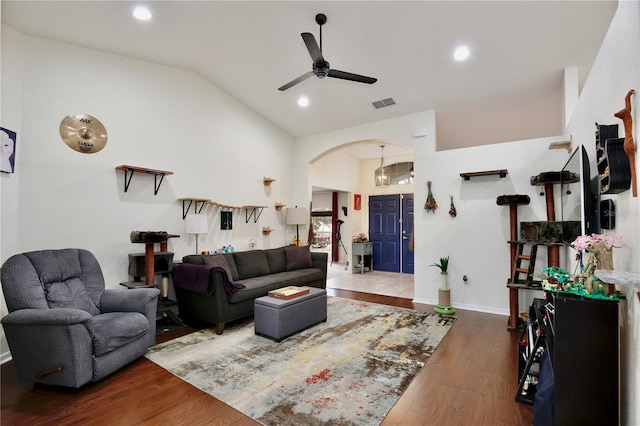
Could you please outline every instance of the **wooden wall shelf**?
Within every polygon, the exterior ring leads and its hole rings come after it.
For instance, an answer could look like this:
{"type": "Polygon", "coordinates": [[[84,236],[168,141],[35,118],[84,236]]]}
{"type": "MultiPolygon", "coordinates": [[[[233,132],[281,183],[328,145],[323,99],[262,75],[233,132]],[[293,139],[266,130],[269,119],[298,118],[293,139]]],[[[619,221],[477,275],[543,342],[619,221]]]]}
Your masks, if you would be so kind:
{"type": "Polygon", "coordinates": [[[165,175],[172,175],[173,172],[155,169],[152,169],[135,166],[127,165],[121,165],[116,167],[116,170],[120,170],[124,171],[125,175],[124,184],[124,192],[127,192],[129,185],[135,171],[136,172],[150,174],[154,175],[154,195],[157,195],[161,184],[165,175]],[[158,182],[158,176],[160,176],[160,180],[158,182]]]}
{"type": "Polygon", "coordinates": [[[460,173],[460,176],[464,178],[464,180],[470,180],[471,177],[487,176],[494,175],[499,175],[501,179],[502,178],[505,178],[509,170],[505,169],[500,169],[498,170],[483,171],[475,172],[470,172],[460,173]]]}
{"type": "Polygon", "coordinates": [[[213,206],[222,208],[227,209],[240,209],[243,207],[239,206],[235,206],[223,204],[213,201],[209,200],[208,202],[207,200],[207,204],[213,205],[213,206]]]}
{"type": "Polygon", "coordinates": [[[274,181],[276,180],[269,177],[264,177],[263,182],[265,187],[266,186],[270,186],[272,182],[276,182],[274,181]]]}
{"type": "Polygon", "coordinates": [[[285,205],[279,202],[276,202],[274,206],[276,211],[281,211],[285,205]]]}
{"type": "Polygon", "coordinates": [[[271,228],[267,226],[268,227],[263,227],[262,230],[262,234],[264,235],[268,235],[274,230],[272,229],[271,228]]]}
{"type": "Polygon", "coordinates": [[[235,206],[223,204],[213,201],[207,199],[206,203],[223,209],[245,209],[245,223],[249,223],[252,217],[255,224],[265,208],[269,208],[266,206],[246,205],[242,206],[235,206]]]}

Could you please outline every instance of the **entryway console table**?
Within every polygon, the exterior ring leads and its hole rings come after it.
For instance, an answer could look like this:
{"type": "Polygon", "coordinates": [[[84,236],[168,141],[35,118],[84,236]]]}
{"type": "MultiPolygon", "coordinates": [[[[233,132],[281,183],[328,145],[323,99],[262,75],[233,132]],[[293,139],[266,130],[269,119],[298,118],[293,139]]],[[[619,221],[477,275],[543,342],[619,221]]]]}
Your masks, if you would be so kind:
{"type": "Polygon", "coordinates": [[[363,242],[355,243],[355,241],[352,245],[352,273],[360,272],[362,274],[365,270],[369,271],[373,270],[373,242],[363,242]]]}

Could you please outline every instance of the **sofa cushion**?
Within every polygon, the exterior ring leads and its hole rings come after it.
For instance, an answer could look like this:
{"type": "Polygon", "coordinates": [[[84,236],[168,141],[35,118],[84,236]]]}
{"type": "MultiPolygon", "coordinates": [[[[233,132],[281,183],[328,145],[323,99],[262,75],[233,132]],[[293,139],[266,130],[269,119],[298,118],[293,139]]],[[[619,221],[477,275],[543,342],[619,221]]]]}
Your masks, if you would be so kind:
{"type": "Polygon", "coordinates": [[[312,268],[312,262],[310,250],[309,246],[298,247],[296,246],[289,246],[285,247],[286,263],[286,270],[289,271],[306,268],[312,268]]]}
{"type": "Polygon", "coordinates": [[[112,312],[110,313],[100,314],[93,317],[93,327],[94,333],[93,337],[94,345],[94,356],[99,357],[132,341],[146,334],[149,328],[149,323],[147,319],[143,314],[136,312],[112,312]]]}
{"type": "Polygon", "coordinates": [[[204,264],[203,257],[205,256],[199,255],[187,255],[182,258],[183,263],[196,264],[202,265],[204,264]]]}
{"type": "Polygon", "coordinates": [[[270,272],[266,254],[263,250],[251,250],[253,251],[239,252],[234,252],[233,256],[238,272],[238,276],[240,280],[259,276],[268,275],[270,272]]]}
{"type": "Polygon", "coordinates": [[[264,250],[266,254],[270,272],[271,273],[286,272],[286,257],[284,247],[269,249],[264,250]]]}
{"type": "Polygon", "coordinates": [[[91,299],[83,282],[78,278],[71,278],[63,281],[44,283],[45,295],[50,308],[72,308],[82,310],[96,316],[100,312],[91,299]]]}
{"type": "Polygon", "coordinates": [[[235,281],[240,280],[233,253],[224,253],[222,255],[227,262],[228,265],[231,272],[232,279],[235,281]]]}
{"type": "Polygon", "coordinates": [[[323,288],[323,275],[321,269],[311,268],[307,268],[294,271],[284,272],[261,276],[239,281],[235,284],[243,284],[245,288],[232,295],[229,299],[230,304],[238,303],[267,295],[269,291],[288,286],[302,286],[306,285],[323,288]]]}
{"type": "MultiPolygon", "coordinates": [[[[235,281],[239,279],[238,273],[232,253],[225,253],[217,255],[222,256],[227,262],[229,269],[231,273],[232,280],[235,281]]],[[[207,256],[199,255],[187,255],[182,258],[183,263],[187,263],[201,265],[205,264],[203,258],[207,256]]]]}
{"type": "Polygon", "coordinates": [[[226,273],[227,277],[229,283],[233,283],[233,278],[228,264],[224,256],[220,255],[210,255],[208,256],[203,256],[203,260],[204,264],[211,267],[215,267],[223,269],[226,273]]]}
{"type": "MultiPolygon", "coordinates": [[[[93,279],[89,273],[83,269],[96,268],[81,257],[80,249],[65,249],[63,250],[45,250],[32,252],[23,254],[29,259],[31,264],[29,270],[33,269],[37,274],[40,285],[40,291],[44,290],[44,296],[50,308],[72,308],[79,309],[94,315],[100,312],[97,304],[104,287],[100,269],[89,271],[95,274],[100,274],[99,279],[93,279]],[[97,299],[92,299],[85,279],[93,286],[94,295],[97,299]]],[[[36,300],[38,295],[34,293],[33,296],[36,300]]],[[[97,264],[92,255],[91,260],[97,264]]]]}

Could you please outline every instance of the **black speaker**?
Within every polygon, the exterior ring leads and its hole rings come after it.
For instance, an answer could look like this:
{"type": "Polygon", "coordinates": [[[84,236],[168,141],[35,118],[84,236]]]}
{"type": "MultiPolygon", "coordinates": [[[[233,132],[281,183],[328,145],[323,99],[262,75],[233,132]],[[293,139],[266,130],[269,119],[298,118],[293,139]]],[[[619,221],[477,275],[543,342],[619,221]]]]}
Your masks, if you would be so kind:
{"type": "Polygon", "coordinates": [[[615,205],[614,200],[608,199],[600,201],[600,227],[603,229],[615,229],[615,205]]]}

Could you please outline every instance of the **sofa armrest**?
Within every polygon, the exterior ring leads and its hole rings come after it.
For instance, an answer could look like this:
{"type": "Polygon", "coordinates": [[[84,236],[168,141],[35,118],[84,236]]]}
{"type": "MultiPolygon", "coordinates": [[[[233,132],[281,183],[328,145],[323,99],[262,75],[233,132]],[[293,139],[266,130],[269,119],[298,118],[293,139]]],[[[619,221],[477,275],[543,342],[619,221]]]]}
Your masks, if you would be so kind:
{"type": "Polygon", "coordinates": [[[109,289],[105,290],[101,299],[101,312],[139,312],[146,315],[149,312],[153,312],[154,316],[157,309],[157,302],[160,294],[160,290],[156,288],[141,288],[139,289],[133,289],[123,290],[109,289]]]}
{"type": "Polygon", "coordinates": [[[141,288],[137,289],[129,289],[125,290],[115,289],[106,289],[100,301],[101,313],[114,312],[138,312],[145,315],[149,323],[148,342],[149,347],[155,345],[156,323],[157,313],[160,290],[156,288],[141,288]]]}
{"type": "Polygon", "coordinates": [[[17,310],[9,314],[2,318],[1,322],[4,327],[17,325],[18,326],[26,325],[39,326],[67,326],[77,324],[87,323],[91,321],[92,315],[85,311],[77,309],[67,308],[59,308],[57,309],[23,309],[17,310]]]}
{"type": "Polygon", "coordinates": [[[326,288],[327,275],[328,253],[322,252],[311,252],[312,264],[313,268],[321,269],[323,274],[323,280],[326,288]]]}
{"type": "Polygon", "coordinates": [[[2,323],[11,354],[20,379],[26,381],[74,387],[79,387],[93,378],[93,364],[92,316],[87,312],[75,309],[62,308],[60,309],[23,309],[15,311],[2,318],[2,323]]]}

